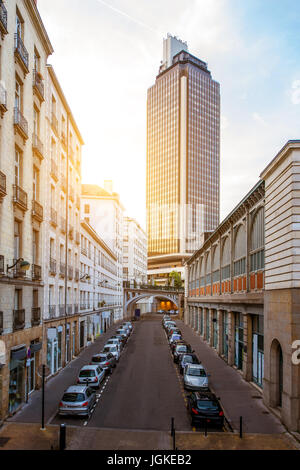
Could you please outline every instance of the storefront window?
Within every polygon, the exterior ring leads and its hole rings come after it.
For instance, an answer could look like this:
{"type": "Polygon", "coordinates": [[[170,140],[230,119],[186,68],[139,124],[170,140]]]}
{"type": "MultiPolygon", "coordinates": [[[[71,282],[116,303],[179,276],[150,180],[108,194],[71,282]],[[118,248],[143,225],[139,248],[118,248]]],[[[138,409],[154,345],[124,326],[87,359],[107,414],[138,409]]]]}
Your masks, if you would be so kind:
{"type": "Polygon", "coordinates": [[[263,316],[258,315],[252,316],[252,329],[253,333],[252,337],[253,357],[253,362],[252,373],[254,382],[261,387],[263,386],[264,366],[264,339],[263,316]]]}
{"type": "Polygon", "coordinates": [[[226,312],[224,312],[223,317],[223,355],[224,355],[227,360],[228,358],[228,313],[226,312]]]}
{"type": "Polygon", "coordinates": [[[203,335],[203,309],[201,309],[200,314],[200,334],[203,335]]]}
{"type": "Polygon", "coordinates": [[[216,348],[217,348],[218,342],[218,325],[217,318],[217,314],[214,310],[213,317],[213,347],[216,348]]]}
{"type": "Polygon", "coordinates": [[[206,340],[209,341],[210,339],[210,315],[208,311],[207,310],[206,317],[206,340]]]}
{"type": "Polygon", "coordinates": [[[236,313],[235,316],[235,364],[238,369],[242,369],[243,365],[243,351],[244,347],[243,336],[243,315],[240,313],[236,313]]]}
{"type": "Polygon", "coordinates": [[[58,369],[62,368],[62,327],[58,327],[57,338],[57,347],[58,365],[58,369]]]}
{"type": "Polygon", "coordinates": [[[9,394],[9,411],[12,413],[20,406],[24,399],[25,372],[25,359],[19,360],[11,358],[10,365],[10,371],[9,394]]]}

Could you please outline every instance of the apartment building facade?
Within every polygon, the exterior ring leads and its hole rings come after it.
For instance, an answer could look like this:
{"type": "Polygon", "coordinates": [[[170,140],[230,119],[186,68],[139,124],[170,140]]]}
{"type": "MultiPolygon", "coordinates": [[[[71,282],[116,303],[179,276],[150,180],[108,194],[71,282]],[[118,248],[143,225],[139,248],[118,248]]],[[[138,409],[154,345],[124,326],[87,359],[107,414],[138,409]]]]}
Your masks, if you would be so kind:
{"type": "Polygon", "coordinates": [[[81,207],[81,218],[93,227],[96,232],[116,256],[117,260],[116,265],[117,269],[116,273],[117,281],[111,294],[118,303],[113,307],[114,313],[114,321],[122,320],[123,314],[123,226],[124,208],[117,193],[113,192],[111,183],[109,181],[104,189],[96,185],[86,184],[82,184],[81,207]]]}
{"type": "Polygon", "coordinates": [[[117,257],[91,226],[87,221],[81,221],[81,234],[80,277],[80,327],[79,331],[80,337],[80,349],[84,347],[102,333],[113,323],[114,317],[114,308],[119,305],[118,291],[116,288],[118,282],[117,273],[117,257]]]}
{"type": "Polygon", "coordinates": [[[0,421],[17,410],[35,387],[37,378],[36,371],[42,360],[42,349],[45,343],[42,328],[43,292],[44,273],[42,267],[43,261],[42,242],[44,235],[45,205],[45,193],[41,182],[46,176],[45,154],[46,150],[46,101],[45,84],[47,59],[52,54],[53,49],[34,1],[28,0],[10,0],[0,3],[0,190],[1,199],[0,216],[0,259],[1,263],[0,288],[0,421]]]}
{"type": "Polygon", "coordinates": [[[123,247],[123,280],[126,282],[133,283],[135,282],[139,284],[147,283],[147,235],[135,219],[128,217],[124,217],[123,247]]]}
{"type": "Polygon", "coordinates": [[[44,352],[47,364],[53,375],[69,361],[79,350],[78,340],[79,334],[80,242],[81,151],[83,140],[52,65],[46,65],[46,167],[47,173],[44,180],[45,200],[45,213],[43,246],[44,250],[43,268],[44,272],[44,319],[46,341],[44,352]]]}
{"type": "Polygon", "coordinates": [[[243,378],[261,389],[264,402],[279,416],[288,429],[300,432],[300,366],[293,356],[296,350],[293,342],[300,340],[299,231],[299,186],[300,140],[288,142],[280,151],[260,175],[261,179],[186,263],[188,282],[185,301],[185,320],[229,365],[241,371],[243,378]]]}

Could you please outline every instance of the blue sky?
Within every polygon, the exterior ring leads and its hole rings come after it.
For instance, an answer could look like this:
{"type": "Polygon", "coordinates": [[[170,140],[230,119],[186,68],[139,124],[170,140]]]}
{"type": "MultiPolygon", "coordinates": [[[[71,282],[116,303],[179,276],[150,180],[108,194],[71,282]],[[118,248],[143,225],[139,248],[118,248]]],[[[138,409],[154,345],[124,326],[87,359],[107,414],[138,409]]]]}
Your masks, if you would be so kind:
{"type": "Polygon", "coordinates": [[[114,179],[114,189],[119,193],[129,215],[135,217],[145,228],[146,113],[146,89],[154,83],[162,55],[162,42],[168,31],[187,42],[191,53],[206,61],[214,79],[221,84],[221,220],[229,213],[258,180],[262,170],[289,139],[300,138],[300,0],[84,0],[38,0],[38,6],[55,51],[49,62],[53,64],[86,144],[83,153],[83,182],[101,184],[106,179],[114,179]]]}

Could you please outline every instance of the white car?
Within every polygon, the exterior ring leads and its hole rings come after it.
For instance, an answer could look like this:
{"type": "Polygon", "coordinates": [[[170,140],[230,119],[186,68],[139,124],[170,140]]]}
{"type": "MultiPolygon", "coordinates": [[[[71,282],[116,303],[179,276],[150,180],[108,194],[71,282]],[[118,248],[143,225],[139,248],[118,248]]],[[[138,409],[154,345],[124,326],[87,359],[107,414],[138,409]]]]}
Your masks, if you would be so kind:
{"type": "Polygon", "coordinates": [[[77,383],[79,384],[83,384],[87,385],[91,387],[99,388],[100,384],[104,380],[106,372],[98,365],[87,365],[82,367],[78,375],[77,379],[77,383]]]}
{"type": "Polygon", "coordinates": [[[183,376],[184,386],[185,390],[196,390],[200,391],[203,390],[208,391],[208,380],[209,374],[206,374],[204,367],[200,364],[192,364],[188,363],[184,368],[183,376]]]}
{"type": "Polygon", "coordinates": [[[126,322],[125,321],[124,326],[128,326],[131,331],[133,328],[132,324],[130,323],[132,322],[126,322]]]}
{"type": "Polygon", "coordinates": [[[110,353],[115,356],[116,361],[119,361],[120,355],[120,350],[118,346],[119,345],[106,344],[103,349],[102,352],[106,353],[110,353]]]}
{"type": "Polygon", "coordinates": [[[118,346],[120,351],[121,351],[122,345],[121,340],[117,338],[112,338],[107,341],[106,345],[116,345],[118,346]]]}

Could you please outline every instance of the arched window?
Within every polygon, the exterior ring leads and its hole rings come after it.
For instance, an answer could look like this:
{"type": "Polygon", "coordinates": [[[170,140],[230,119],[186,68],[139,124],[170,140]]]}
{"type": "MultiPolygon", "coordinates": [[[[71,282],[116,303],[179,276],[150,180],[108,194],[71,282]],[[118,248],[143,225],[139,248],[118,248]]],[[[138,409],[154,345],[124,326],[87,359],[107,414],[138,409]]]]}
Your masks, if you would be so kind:
{"type": "Polygon", "coordinates": [[[262,207],[254,215],[251,227],[250,244],[250,271],[256,271],[264,268],[264,247],[265,243],[264,232],[264,208],[262,207]]]}
{"type": "Polygon", "coordinates": [[[228,235],[223,242],[222,248],[221,269],[221,279],[223,280],[228,279],[231,277],[230,268],[230,262],[231,258],[230,251],[230,241],[228,235]]]}
{"type": "Polygon", "coordinates": [[[213,283],[221,281],[220,280],[220,247],[221,246],[217,245],[213,247],[213,251],[212,268],[212,281],[213,283]]]}
{"type": "Polygon", "coordinates": [[[206,279],[205,283],[206,285],[211,284],[211,252],[209,251],[206,257],[205,268],[206,279]]]}
{"type": "Polygon", "coordinates": [[[205,265],[203,255],[200,260],[200,287],[204,287],[205,285],[205,265]]]}
{"type": "Polygon", "coordinates": [[[245,226],[242,224],[236,228],[235,234],[234,253],[234,276],[238,276],[244,274],[246,271],[246,233],[245,226]]]}

